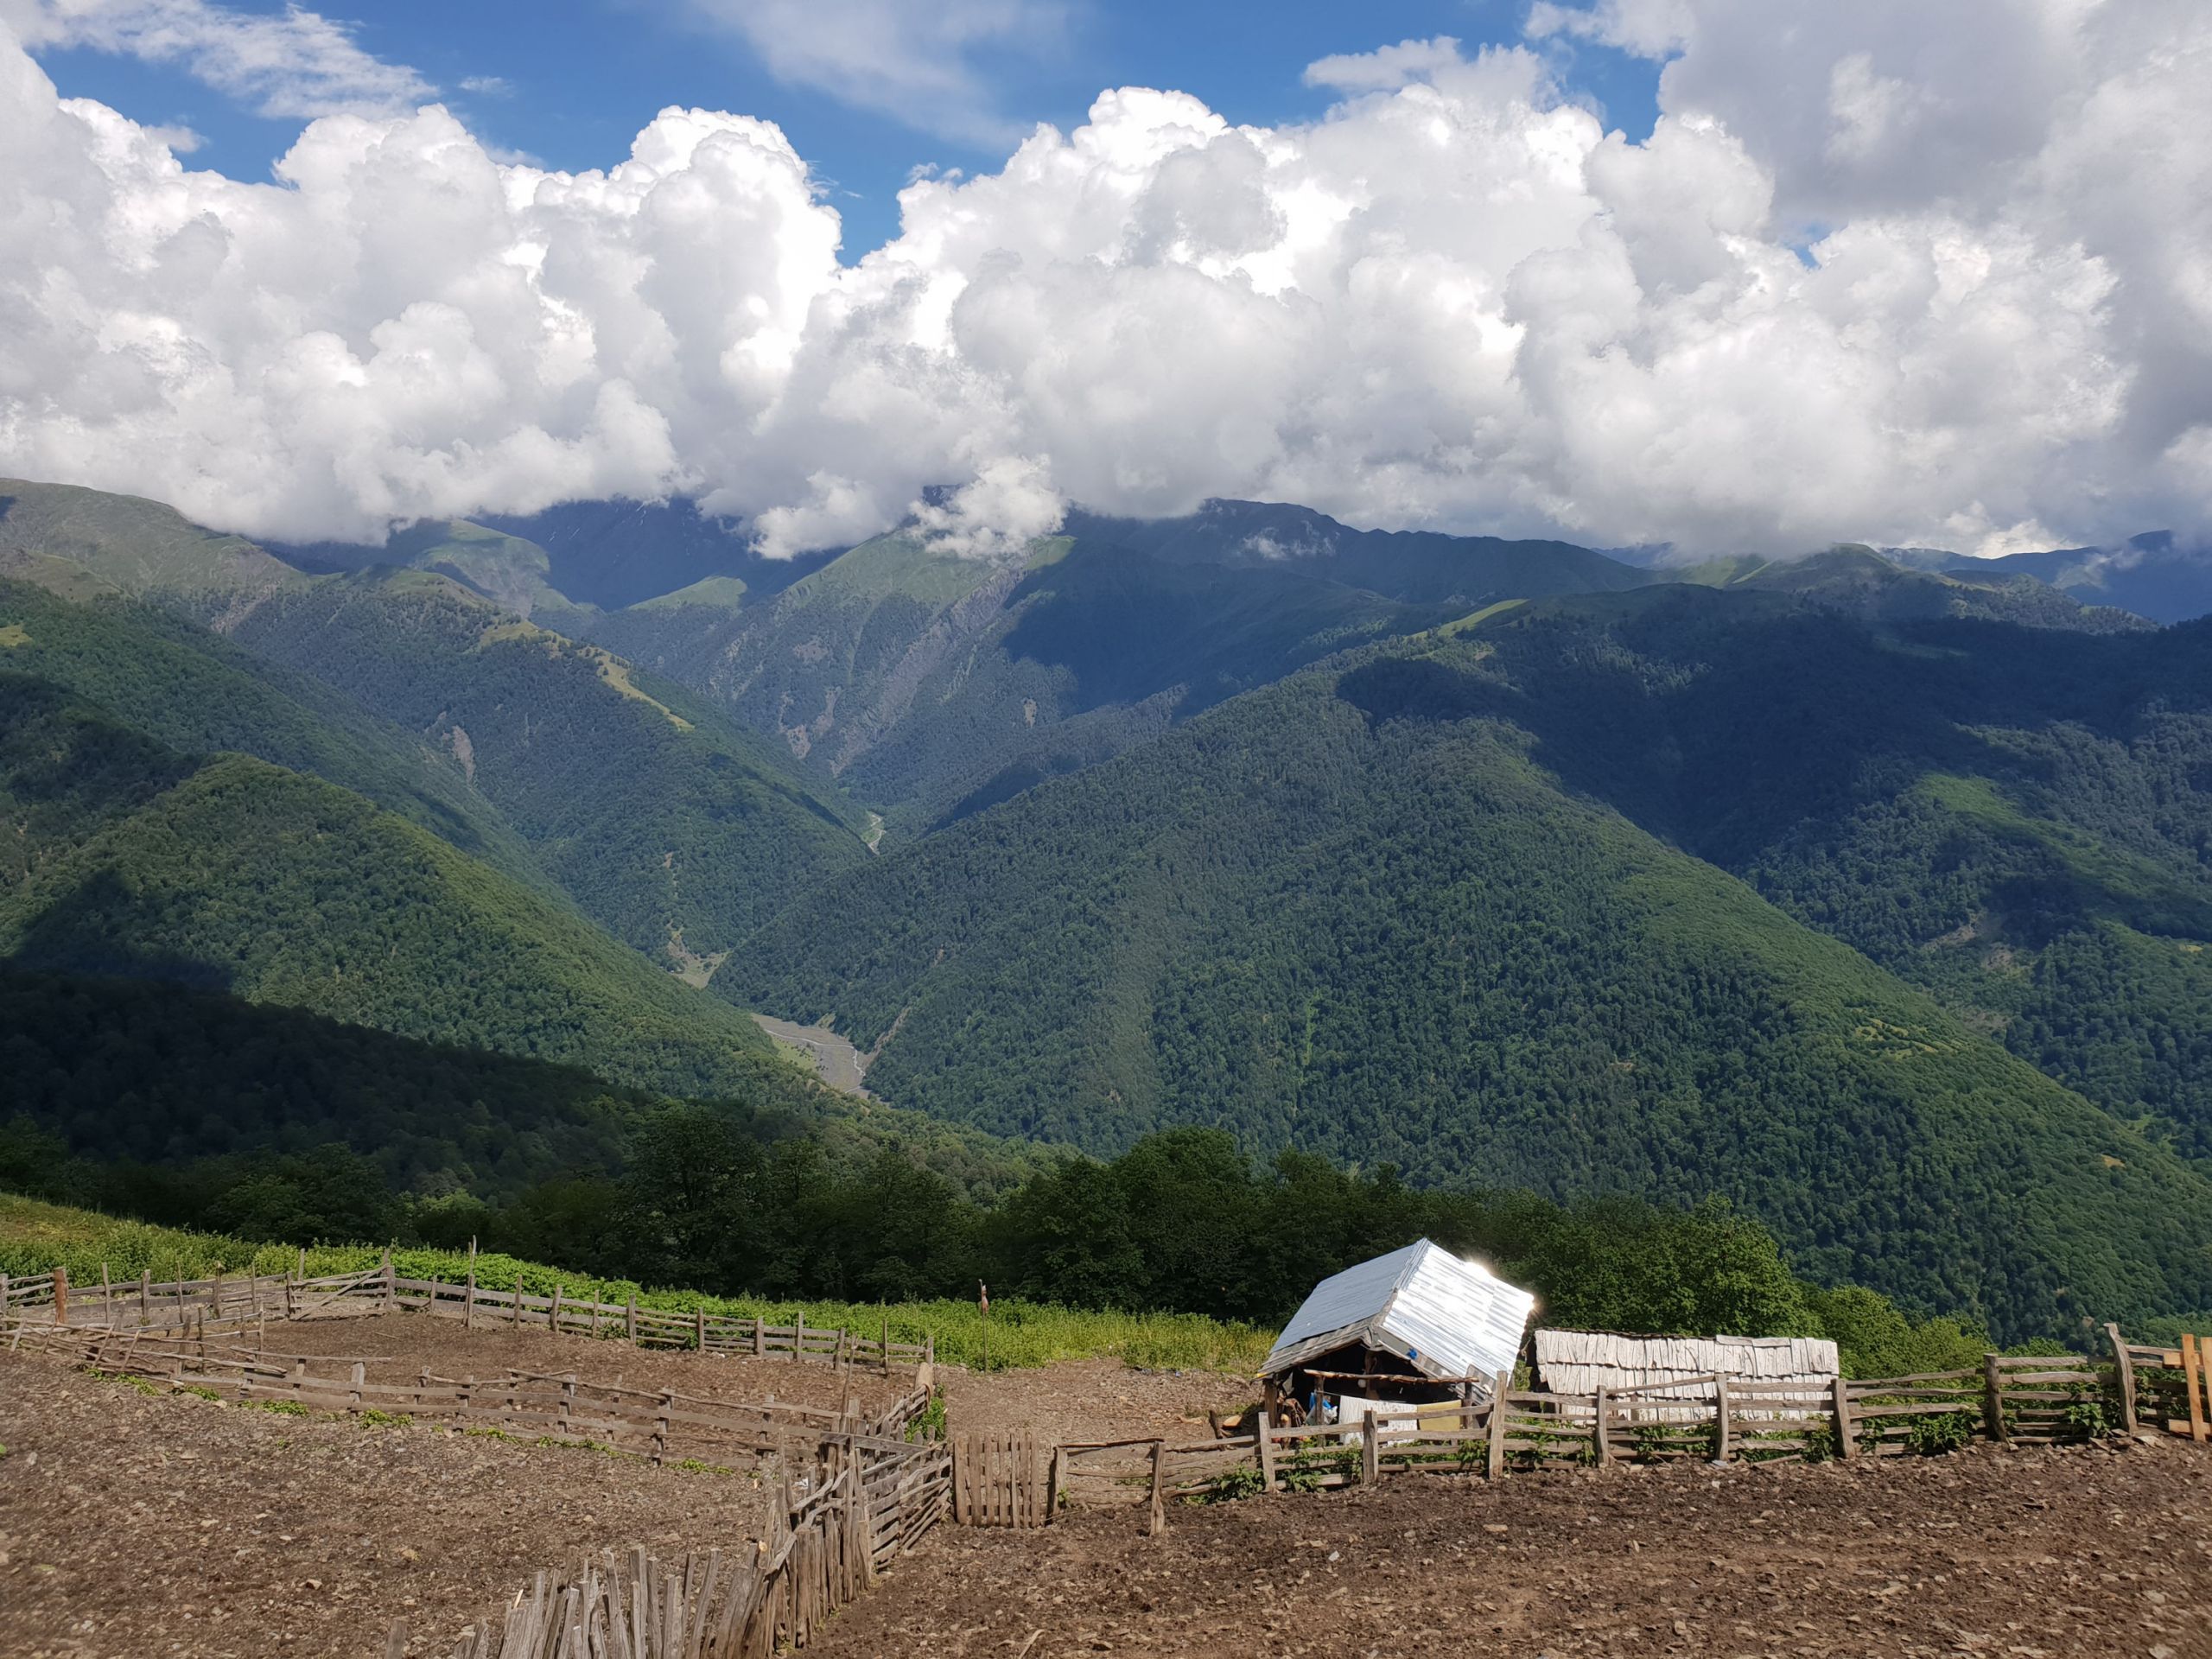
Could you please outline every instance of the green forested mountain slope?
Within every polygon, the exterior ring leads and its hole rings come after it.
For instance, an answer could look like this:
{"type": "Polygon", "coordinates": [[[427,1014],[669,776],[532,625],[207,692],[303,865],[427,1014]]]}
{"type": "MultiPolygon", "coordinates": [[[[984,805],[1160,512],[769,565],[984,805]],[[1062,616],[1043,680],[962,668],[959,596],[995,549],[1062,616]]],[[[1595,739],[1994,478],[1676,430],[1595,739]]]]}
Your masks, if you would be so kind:
{"type": "Polygon", "coordinates": [[[272,596],[232,626],[230,637],[253,653],[309,674],[391,721],[440,744],[585,912],[636,948],[680,967],[720,955],[803,880],[845,868],[868,856],[849,806],[796,775],[788,759],[672,685],[652,682],[604,651],[516,620],[444,579],[416,573],[367,573],[272,596]]]}
{"type": "Polygon", "coordinates": [[[0,580],[0,668],[49,680],[106,709],[127,711],[130,724],[162,745],[188,752],[235,751],[353,790],[525,883],[550,887],[521,841],[469,783],[451,755],[386,722],[321,683],[256,658],[203,628],[153,607],[117,597],[75,603],[29,582],[0,580]]]}
{"type": "Polygon", "coordinates": [[[590,1067],[608,1077],[674,1093],[734,1090],[773,1061],[768,1042],[747,1017],[662,974],[559,904],[512,880],[356,794],[243,755],[190,756],[168,747],[53,683],[10,673],[0,685],[0,955],[21,969],[165,978],[425,1039],[590,1067]]]}
{"type": "Polygon", "coordinates": [[[591,624],[594,638],[717,699],[753,728],[779,733],[792,752],[889,812],[895,827],[916,833],[1112,754],[1223,699],[1349,645],[1421,629],[1456,613],[1441,605],[1409,606],[1293,569],[1170,562],[1097,539],[1056,537],[1036,543],[1023,564],[999,563],[934,551],[909,534],[865,543],[761,603],[731,604],[726,590],[636,607],[591,624]]]}
{"type": "MultiPolygon", "coordinates": [[[[2003,1327],[2212,1302],[2202,1219],[2212,1184],[1909,986],[1561,781],[1552,741],[1504,717],[1524,709],[1484,627],[1468,637],[1361,652],[1233,702],[1133,754],[1036,790],[797,905],[730,961],[715,982],[731,995],[802,1018],[830,1014],[863,1047],[889,1036],[870,1076],[893,1099],[994,1128],[1116,1147],[1165,1122],[1220,1124],[1255,1146],[1297,1145],[1363,1162],[1395,1161],[1417,1178],[1688,1198],[1722,1192],[1764,1218],[1819,1272],[1984,1313],[2003,1327]]],[[[1624,653],[1595,639],[1582,651],[1603,676],[1624,653]]]]}
{"type": "Polygon", "coordinates": [[[1974,1027],[2108,1109],[2195,1157],[2212,1157],[2212,974],[2204,948],[2212,933],[2212,624],[2097,637],[1953,620],[1872,627],[1754,596],[1660,590],[1611,601],[1523,609],[1480,628],[1484,661],[1454,689],[1467,709],[1510,720],[1534,737],[1534,754],[1570,785],[1751,882],[1780,906],[1939,995],[1974,1027]]]}

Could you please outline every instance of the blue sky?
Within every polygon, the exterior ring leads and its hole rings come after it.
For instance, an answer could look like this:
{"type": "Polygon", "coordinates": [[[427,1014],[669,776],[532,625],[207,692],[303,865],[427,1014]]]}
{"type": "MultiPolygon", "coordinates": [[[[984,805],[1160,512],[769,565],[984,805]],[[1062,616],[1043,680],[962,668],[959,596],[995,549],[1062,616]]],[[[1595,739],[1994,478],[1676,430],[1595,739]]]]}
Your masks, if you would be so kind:
{"type": "MultiPolygon", "coordinates": [[[[896,193],[916,166],[993,171],[1006,157],[1007,139],[974,133],[977,121],[1006,136],[1040,121],[1071,129],[1103,87],[1137,84],[1192,92],[1234,122],[1273,124],[1319,117],[1335,95],[1302,83],[1302,71],[1315,59],[1444,34],[1466,47],[1519,41],[1527,4],[1383,0],[1357,8],[1318,0],[1187,5],[1157,0],[1051,10],[1018,41],[982,43],[954,55],[973,80],[973,99],[926,99],[896,114],[871,106],[864,87],[834,86],[835,73],[780,77],[741,27],[716,22],[712,6],[648,5],[636,0],[544,4],[511,0],[380,0],[372,7],[327,6],[322,15],[346,25],[364,53],[413,68],[489,144],[569,171],[613,164],[658,109],[674,103],[759,116],[777,122],[820,176],[845,222],[844,257],[851,259],[896,233],[896,193]]],[[[78,45],[38,54],[63,94],[92,97],[145,124],[189,128],[202,140],[191,164],[258,180],[298,135],[302,118],[259,115],[252,102],[205,86],[180,67],[78,45]]],[[[1657,65],[1603,47],[1554,43],[1564,84],[1634,140],[1648,136],[1655,118],[1657,65]]],[[[283,5],[237,3],[226,10],[277,15],[283,5]]],[[[1027,0],[1001,0],[1009,12],[1027,0]]]]}

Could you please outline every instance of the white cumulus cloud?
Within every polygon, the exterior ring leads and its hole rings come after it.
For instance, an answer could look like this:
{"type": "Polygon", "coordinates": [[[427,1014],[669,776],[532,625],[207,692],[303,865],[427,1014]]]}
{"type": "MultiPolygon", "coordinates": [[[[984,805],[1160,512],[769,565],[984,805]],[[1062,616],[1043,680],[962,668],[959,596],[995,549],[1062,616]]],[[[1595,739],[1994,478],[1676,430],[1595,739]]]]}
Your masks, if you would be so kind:
{"type": "Polygon", "coordinates": [[[208,522],[270,536],[376,535],[391,519],[683,490],[752,523],[771,553],[850,541],[909,512],[928,485],[954,486],[918,515],[944,547],[985,555],[1054,525],[1067,500],[1125,513],[1185,511],[1209,494],[1300,500],[1358,522],[1787,551],[1839,538],[1998,549],[2212,523],[2212,143],[2196,106],[2212,76],[2212,14],[2179,1],[1961,0],[1956,7],[1762,0],[1608,0],[1598,10],[1539,9],[1539,44],[1465,55],[1448,41],[1410,42],[1315,67],[1345,99],[1317,122],[1238,127],[1187,94],[1127,87],[1103,93],[1074,131],[1038,128],[993,172],[915,179],[894,240],[841,266],[838,218],[779,130],[738,114],[665,110],[606,171],[569,175],[499,159],[442,109],[333,116],[309,124],[268,185],[189,170],[158,135],[92,101],[63,99],[11,39],[0,43],[0,470],[162,495],[208,522]],[[1553,76],[1588,41],[1665,57],[1657,129],[1633,143],[1562,93],[1553,76]]]}

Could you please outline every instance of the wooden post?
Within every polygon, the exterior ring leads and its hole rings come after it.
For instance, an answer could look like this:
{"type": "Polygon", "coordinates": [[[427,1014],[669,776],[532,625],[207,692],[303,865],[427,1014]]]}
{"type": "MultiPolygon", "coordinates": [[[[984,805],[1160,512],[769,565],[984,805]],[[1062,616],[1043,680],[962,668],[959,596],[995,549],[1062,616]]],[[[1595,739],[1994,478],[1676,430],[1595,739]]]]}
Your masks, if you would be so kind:
{"type": "Polygon", "coordinates": [[[289,1321],[296,1317],[296,1287],[297,1282],[293,1274],[288,1271],[284,1281],[284,1304],[285,1318],[289,1321]]]}
{"type": "Polygon", "coordinates": [[[1593,1441],[1595,1463],[1601,1467],[1610,1465],[1611,1459],[1607,1421],[1608,1409],[1606,1391],[1603,1384],[1596,1386],[1593,1399],[1593,1441]]]}
{"type": "Polygon", "coordinates": [[[511,1328],[518,1328],[522,1319],[524,1287],[521,1275],[518,1270],[514,1278],[511,1291],[511,1328]]]}
{"type": "Polygon", "coordinates": [[[112,1290],[108,1263],[104,1260],[102,1263],[102,1323],[111,1329],[115,1324],[112,1290]]]}
{"type": "Polygon", "coordinates": [[[478,1243],[473,1236],[469,1244],[465,1288],[464,1330],[473,1330],[476,1280],[475,1267],[478,1243]]]}
{"type": "Polygon", "coordinates": [[[2007,1439],[2003,1419],[2002,1389],[1998,1354],[1986,1354],[1984,1370],[1985,1430],[1992,1442],[2003,1443],[2007,1439]]]}
{"type": "Polygon", "coordinates": [[[804,1307],[796,1313],[794,1331],[792,1359],[795,1363],[803,1358],[804,1335],[804,1307]]]}
{"type": "Polygon", "coordinates": [[[699,1353],[703,1356],[707,1351],[706,1331],[706,1315],[702,1302],[695,1306],[696,1345],[699,1353]]]}
{"type": "Polygon", "coordinates": [[[633,1344],[638,1341],[637,1300],[634,1292],[628,1297],[626,1310],[626,1338],[633,1344]]]}
{"type": "Polygon", "coordinates": [[[362,1408],[365,1376],[365,1363],[358,1361],[352,1364],[348,1409],[350,1414],[358,1418],[362,1408]]]}
{"type": "Polygon", "coordinates": [[[2203,1402],[2205,1377],[2205,1343],[2196,1336],[2184,1332],[2180,1340],[2189,1414],[2189,1433],[2193,1442],[2202,1443],[2208,1440],[2208,1429],[2203,1402]]]}
{"type": "Polygon", "coordinates": [[[54,1324],[58,1325],[67,1325],[68,1281],[66,1268],[57,1267],[53,1272],[53,1289],[54,1306],[54,1324]]]}
{"type": "Polygon", "coordinates": [[[653,1462],[656,1466],[662,1465],[665,1457],[674,1395],[673,1389],[663,1389],[660,1394],[653,1437],[653,1462]]]}
{"type": "Polygon", "coordinates": [[[1166,1524],[1165,1517],[1163,1478],[1164,1469],[1163,1442],[1155,1440],[1150,1446],[1150,1489],[1147,1535],[1157,1537],[1165,1533],[1166,1524]]]}
{"type": "Polygon", "coordinates": [[[1379,1480],[1379,1443],[1381,1433],[1378,1418],[1371,1412],[1365,1417],[1365,1427],[1362,1436],[1360,1478],[1363,1484],[1372,1485],[1379,1480]]]}
{"type": "Polygon", "coordinates": [[[1510,1370],[1501,1370],[1493,1379],[1493,1396],[1490,1411],[1486,1451],[1486,1475],[1492,1479],[1502,1478],[1504,1468],[1508,1395],[1511,1377],[1510,1370]]]}
{"type": "Polygon", "coordinates": [[[1834,1380],[1833,1389],[1834,1411],[1838,1457],[1847,1460],[1854,1455],[1853,1415],[1847,1380],[1840,1375],[1834,1380]]]}
{"type": "Polygon", "coordinates": [[[1052,1453],[1047,1478],[1044,1524],[1049,1525],[1054,1522],[1065,1478],[1064,1470],[1065,1453],[1062,1447],[1055,1445],[1052,1453]]]}
{"type": "Polygon", "coordinates": [[[766,1351],[765,1331],[766,1327],[765,1316],[756,1316],[753,1320],[753,1353],[756,1357],[765,1357],[766,1351]]]}
{"type": "Polygon", "coordinates": [[[2136,1389],[2133,1360],[2127,1345],[2116,1323],[2107,1323],[2105,1328],[2113,1349],[2121,1405],[2122,1427],[2132,1433],[2137,1427],[2136,1408],[2136,1389]]]}
{"type": "Polygon", "coordinates": [[[561,1281],[556,1281],[554,1286],[549,1318],[550,1333],[556,1336],[561,1334],[562,1306],[563,1287],[561,1281]]]}
{"type": "MultiPolygon", "coordinates": [[[[139,1290],[140,1311],[139,1324],[143,1326],[150,1323],[150,1269],[142,1269],[141,1281],[139,1290]]],[[[4,1284],[4,1281],[0,1281],[0,1284],[4,1284]]]]}
{"type": "Polygon", "coordinates": [[[882,1313],[879,1356],[881,1363],[881,1369],[884,1375],[887,1376],[891,1373],[892,1364],[889,1351],[888,1322],[887,1309],[882,1313]]]}
{"type": "Polygon", "coordinates": [[[1257,1429],[1257,1457],[1262,1480],[1262,1492],[1272,1493],[1277,1490],[1277,1482],[1273,1424],[1264,1408],[1260,1414],[1257,1429]]]}
{"type": "Polygon", "coordinates": [[[1732,1450],[1732,1407],[1727,1376],[1725,1373],[1716,1376],[1716,1437],[1714,1461],[1725,1463],[1730,1459],[1732,1450]]]}
{"type": "Polygon", "coordinates": [[[396,1274],[391,1249],[387,1245],[383,1253],[382,1268],[384,1278],[384,1305],[387,1311],[396,1308],[396,1274]]]}

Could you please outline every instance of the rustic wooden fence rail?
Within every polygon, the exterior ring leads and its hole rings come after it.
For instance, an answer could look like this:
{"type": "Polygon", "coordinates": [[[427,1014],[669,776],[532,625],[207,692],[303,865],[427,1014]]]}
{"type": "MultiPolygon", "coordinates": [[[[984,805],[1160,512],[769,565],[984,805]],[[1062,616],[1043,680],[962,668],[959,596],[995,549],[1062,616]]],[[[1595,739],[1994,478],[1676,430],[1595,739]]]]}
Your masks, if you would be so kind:
{"type": "Polygon", "coordinates": [[[538,1327],[563,1334],[623,1340],[647,1347],[816,1362],[879,1370],[929,1365],[934,1359],[933,1337],[917,1342],[892,1340],[887,1320],[876,1336],[805,1325],[803,1316],[789,1325],[706,1312],[677,1313],[570,1294],[562,1284],[548,1294],[491,1289],[476,1284],[473,1271],[460,1283],[398,1276],[388,1257],[376,1268],[345,1274],[309,1277],[302,1272],[156,1282],[144,1275],[134,1281],[73,1285],[63,1269],[11,1281],[0,1274],[0,1331],[37,1323],[118,1330],[206,1328],[211,1334],[279,1319],[303,1319],[403,1309],[460,1320],[467,1328],[538,1327]]]}
{"type": "Polygon", "coordinates": [[[1376,1415],[1354,1414],[1365,1402],[1346,1399],[1337,1424],[1259,1427],[1247,1435],[1185,1443],[1156,1440],[1060,1444],[1051,1450],[1043,1504],[984,1524],[1048,1524],[1062,1503],[1145,1504],[1157,1530],[1169,1498],[1331,1489],[1419,1472],[1501,1475],[1550,1467],[1695,1458],[1720,1461],[1890,1457],[1950,1449],[1975,1440],[2036,1446],[2087,1439],[2101,1428],[2171,1430],[2212,1440],[2212,1342],[2190,1338],[2177,1351],[2126,1343],[2113,1331],[2115,1362],[2107,1371],[2084,1356],[1988,1356],[1974,1369],[1828,1384],[1756,1383],[1715,1375],[1575,1395],[1512,1389],[1506,1375],[1495,1379],[1492,1403],[1377,1408],[1376,1415]],[[1683,1397],[1692,1384],[1710,1389],[1703,1399],[1683,1397]]]}
{"type": "Polygon", "coordinates": [[[779,1402],[762,1403],[718,1399],[676,1390],[626,1388],[580,1378],[575,1373],[541,1374],[510,1370],[494,1376],[443,1377],[424,1370],[410,1379],[369,1381],[365,1359],[276,1355],[256,1350],[167,1346],[150,1332],[33,1325],[22,1333],[40,1349],[111,1374],[133,1376],[226,1400],[362,1418],[365,1414],[450,1427],[486,1429],[529,1438],[633,1451],[655,1461],[792,1451],[820,1444],[826,1436],[897,1441],[929,1410],[931,1389],[919,1386],[871,1416],[849,1401],[840,1410],[779,1402]]]}

